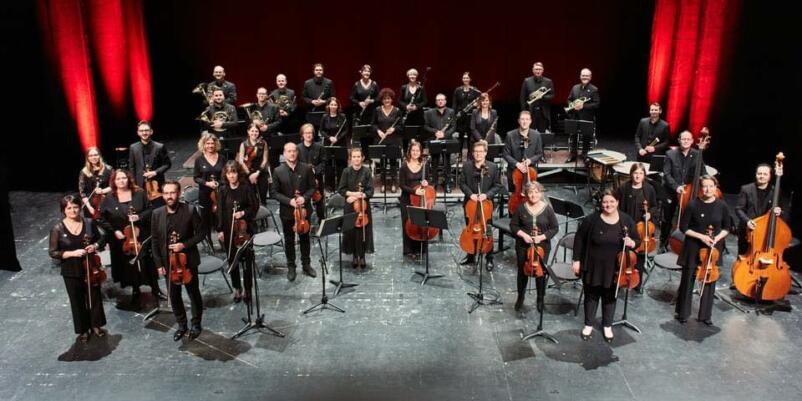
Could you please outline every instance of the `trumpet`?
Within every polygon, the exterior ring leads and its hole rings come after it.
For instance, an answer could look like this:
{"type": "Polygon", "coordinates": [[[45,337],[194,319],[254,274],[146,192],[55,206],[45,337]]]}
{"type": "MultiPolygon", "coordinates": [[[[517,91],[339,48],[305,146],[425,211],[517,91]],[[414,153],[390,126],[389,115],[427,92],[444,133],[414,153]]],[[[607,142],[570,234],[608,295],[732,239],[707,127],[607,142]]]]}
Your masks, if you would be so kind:
{"type": "Polygon", "coordinates": [[[568,106],[564,108],[565,112],[569,112],[570,110],[575,109],[576,106],[580,104],[584,104],[586,102],[590,101],[591,99],[587,97],[580,97],[568,103],[568,106]]]}
{"type": "Polygon", "coordinates": [[[551,88],[541,87],[531,93],[530,94],[527,101],[527,104],[531,106],[533,103],[543,98],[547,93],[551,91],[551,88]]]}

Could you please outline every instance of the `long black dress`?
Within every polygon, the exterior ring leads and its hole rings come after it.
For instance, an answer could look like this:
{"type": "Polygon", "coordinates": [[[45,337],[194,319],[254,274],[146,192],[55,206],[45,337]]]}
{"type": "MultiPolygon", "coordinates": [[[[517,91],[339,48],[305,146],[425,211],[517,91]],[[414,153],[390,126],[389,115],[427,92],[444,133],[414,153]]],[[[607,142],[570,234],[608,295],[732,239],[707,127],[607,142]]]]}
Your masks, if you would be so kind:
{"type": "MultiPolygon", "coordinates": [[[[402,114],[401,110],[394,106],[389,114],[385,114],[381,107],[377,107],[374,114],[373,124],[373,131],[375,136],[374,140],[377,145],[381,139],[378,136],[378,129],[385,133],[395,122],[394,131],[391,135],[385,137],[381,144],[396,147],[401,147],[403,142],[403,129],[399,118],[402,114]]],[[[386,174],[389,183],[395,181],[395,179],[399,163],[397,159],[391,159],[388,166],[385,168],[385,160],[381,161],[380,165],[382,169],[387,169],[386,174]]]]}
{"type": "Polygon", "coordinates": [[[370,84],[366,87],[362,84],[361,79],[356,81],[352,87],[350,98],[353,109],[353,120],[355,125],[360,125],[372,121],[374,111],[379,103],[380,104],[378,97],[379,89],[378,85],[375,81],[371,80],[370,84]],[[369,96],[374,102],[370,104],[363,110],[359,105],[359,102],[366,100],[369,96]]]}
{"type": "Polygon", "coordinates": [[[257,140],[256,144],[251,144],[250,139],[246,138],[241,144],[243,151],[243,161],[248,167],[247,175],[259,171],[255,188],[254,188],[259,200],[263,201],[267,198],[267,193],[269,189],[270,165],[266,163],[263,169],[261,164],[265,162],[266,154],[265,149],[267,146],[267,142],[261,139],[257,140]],[[248,156],[253,153],[253,158],[248,156]]]}
{"type": "MultiPolygon", "coordinates": [[[[551,239],[558,233],[559,227],[557,217],[550,205],[546,204],[544,208],[536,215],[533,215],[524,203],[521,203],[511,219],[510,228],[516,239],[516,254],[518,271],[517,278],[517,288],[519,297],[523,298],[525,292],[529,277],[524,274],[523,267],[527,258],[527,253],[530,245],[517,235],[517,231],[521,230],[531,235],[533,228],[533,219],[541,234],[546,235],[546,240],[542,242],[538,245],[544,249],[544,257],[542,263],[545,265],[549,259],[551,247],[551,239]]],[[[545,294],[546,282],[546,275],[536,279],[537,297],[541,301],[545,294]]]]}
{"type": "MultiPolygon", "coordinates": [[[[363,229],[356,228],[350,232],[343,235],[343,251],[347,254],[352,254],[356,257],[364,257],[365,253],[374,253],[373,234],[373,218],[369,202],[370,198],[373,196],[372,175],[370,168],[363,166],[358,170],[354,170],[354,168],[350,166],[343,170],[338,187],[338,193],[346,199],[346,191],[354,192],[358,191],[358,184],[362,183],[362,191],[366,194],[368,203],[367,214],[368,212],[369,223],[364,229],[364,242],[363,239],[363,229]]],[[[346,202],[344,208],[344,214],[354,213],[353,203],[346,202]]]]}
{"type": "MultiPolygon", "coordinates": [[[[231,263],[238,249],[231,241],[232,218],[234,203],[237,202],[237,211],[246,211],[242,218],[247,224],[247,233],[252,236],[256,233],[256,228],[254,219],[259,209],[259,204],[253,186],[246,182],[240,182],[237,188],[233,189],[228,185],[221,185],[219,192],[219,203],[217,217],[218,225],[216,231],[224,233],[223,247],[228,257],[228,262],[231,263]]],[[[238,265],[230,271],[233,288],[238,289],[242,289],[240,274],[240,266],[238,265]]],[[[249,292],[251,288],[252,281],[251,270],[244,267],[245,290],[249,292]]],[[[253,252],[252,248],[247,252],[253,252]]]]}
{"type": "Polygon", "coordinates": [[[202,153],[195,161],[193,171],[194,180],[199,189],[199,205],[201,206],[202,228],[207,235],[216,224],[213,220],[213,215],[211,204],[211,194],[213,190],[205,185],[206,182],[211,181],[213,176],[216,181],[221,182],[223,168],[226,162],[226,157],[222,153],[218,153],[218,159],[216,164],[210,163],[202,153]]]}
{"type": "MultiPolygon", "coordinates": [[[[399,201],[401,205],[401,221],[403,241],[403,251],[404,255],[420,255],[426,243],[411,239],[403,229],[408,217],[407,208],[410,204],[410,196],[414,194],[415,187],[418,186],[423,178],[423,167],[416,172],[413,172],[407,163],[403,163],[400,170],[400,187],[402,192],[399,201]]],[[[428,182],[430,177],[426,177],[428,182]]]]}

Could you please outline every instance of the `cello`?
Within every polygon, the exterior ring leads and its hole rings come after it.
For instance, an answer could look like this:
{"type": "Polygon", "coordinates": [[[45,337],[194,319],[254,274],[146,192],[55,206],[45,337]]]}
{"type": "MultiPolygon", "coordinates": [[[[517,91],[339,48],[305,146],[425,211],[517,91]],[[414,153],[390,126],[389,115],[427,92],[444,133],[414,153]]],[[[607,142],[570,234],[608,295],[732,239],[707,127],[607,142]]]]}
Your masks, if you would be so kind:
{"type": "MultiPolygon", "coordinates": [[[[355,220],[354,227],[362,229],[363,239],[363,243],[366,239],[366,226],[370,223],[367,210],[369,206],[365,198],[360,198],[355,200],[353,204],[354,211],[356,215],[355,220]]],[[[357,192],[362,193],[363,191],[363,186],[360,181],[357,185],[357,192]]]]}
{"type": "Polygon", "coordinates": [[[535,222],[536,218],[533,214],[532,219],[533,228],[530,234],[532,241],[527,251],[527,257],[523,267],[523,271],[526,276],[533,276],[538,278],[543,277],[544,273],[542,264],[545,256],[545,251],[542,247],[535,243],[534,238],[540,234],[539,228],[537,226],[535,222]]]}
{"type": "MultiPolygon", "coordinates": [[[[468,218],[468,222],[464,228],[460,235],[460,246],[465,253],[476,255],[477,253],[486,254],[491,252],[493,248],[493,240],[492,231],[487,223],[492,216],[493,203],[489,198],[482,201],[477,200],[473,200],[469,198],[464,206],[465,214],[468,218]]],[[[481,189],[482,181],[486,172],[486,166],[483,165],[480,171],[480,181],[478,185],[477,195],[482,195],[481,189]]]]}
{"type": "MultiPolygon", "coordinates": [[[[616,300],[620,288],[633,289],[639,285],[640,281],[639,271],[635,268],[637,263],[637,255],[635,251],[627,249],[625,241],[621,241],[623,242],[621,251],[617,255],[617,260],[619,269],[615,295],[616,300]]],[[[624,238],[628,238],[628,228],[622,225],[622,229],[624,238]]]]}
{"type": "MultiPolygon", "coordinates": [[[[525,186],[528,182],[537,181],[537,172],[534,167],[528,166],[525,174],[516,168],[513,170],[511,179],[512,179],[515,189],[515,193],[510,195],[508,206],[508,213],[510,216],[514,214],[520,204],[525,201],[526,197],[523,192],[525,186]]],[[[522,156],[522,162],[526,161],[525,151],[528,146],[528,137],[522,138],[521,147],[520,145],[522,156]]]]}
{"type": "MultiPolygon", "coordinates": [[[[427,185],[420,184],[414,187],[414,191],[410,196],[410,205],[431,210],[435,204],[436,198],[436,192],[434,187],[428,185],[426,178],[426,161],[422,161],[422,182],[426,182],[427,185]],[[418,196],[417,191],[423,189],[423,194],[418,196]]],[[[408,237],[416,241],[428,241],[438,235],[439,230],[435,228],[426,228],[413,224],[410,218],[407,218],[404,226],[404,230],[408,237]]]]}
{"type": "MultiPolygon", "coordinates": [[[[181,285],[188,285],[192,280],[193,276],[191,271],[187,266],[186,254],[183,252],[175,252],[171,250],[169,252],[169,279],[172,284],[181,285]]],[[[170,235],[170,245],[178,243],[178,235],[174,230],[170,235]]]]}
{"type": "Polygon", "coordinates": [[[778,206],[781,180],[784,159],[784,155],[781,151],[776,157],[775,164],[775,183],[773,191],[771,207],[767,213],[754,219],[755,227],[748,235],[750,244],[748,252],[743,256],[739,256],[732,267],[733,282],[740,294],[757,301],[773,301],[782,299],[789,291],[791,287],[790,267],[783,259],[783,255],[792,238],[792,233],[789,226],[778,216],[774,212],[774,208],[778,206]]]}
{"type": "MultiPolygon", "coordinates": [[[[656,243],[654,239],[655,224],[651,220],[647,220],[646,220],[645,216],[643,220],[638,222],[636,226],[636,230],[641,238],[641,242],[636,250],[637,253],[641,253],[645,256],[652,252],[656,249],[656,243]]],[[[644,216],[648,214],[648,200],[643,200],[643,210],[644,216]]]]}

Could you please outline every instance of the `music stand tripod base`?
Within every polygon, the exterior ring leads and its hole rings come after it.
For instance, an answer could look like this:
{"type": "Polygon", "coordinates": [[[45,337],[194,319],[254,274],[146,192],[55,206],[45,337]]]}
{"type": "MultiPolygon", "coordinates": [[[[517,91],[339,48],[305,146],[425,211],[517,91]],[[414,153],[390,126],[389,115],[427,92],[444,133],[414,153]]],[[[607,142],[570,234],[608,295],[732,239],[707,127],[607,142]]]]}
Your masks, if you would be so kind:
{"type": "MultiPolygon", "coordinates": [[[[337,230],[339,248],[338,246],[339,258],[339,280],[332,279],[328,282],[335,286],[334,295],[337,296],[343,288],[350,288],[358,286],[358,284],[352,283],[345,283],[343,278],[342,255],[342,234],[349,232],[354,229],[355,217],[355,213],[348,213],[350,214],[330,218],[331,222],[337,230]]],[[[318,236],[323,235],[328,236],[321,231],[319,231],[318,236]]]]}
{"type": "Polygon", "coordinates": [[[337,233],[343,217],[339,216],[323,220],[319,226],[316,238],[321,252],[320,265],[321,263],[321,274],[322,292],[321,301],[317,304],[303,311],[304,315],[316,310],[330,310],[345,313],[345,310],[335,305],[328,302],[328,297],[326,293],[326,274],[327,268],[326,259],[326,255],[322,247],[321,236],[327,236],[334,233],[337,233]]]}
{"type": "MultiPolygon", "coordinates": [[[[407,213],[409,218],[413,224],[419,227],[423,227],[424,232],[428,232],[429,228],[436,228],[442,231],[448,229],[448,224],[445,211],[432,209],[428,209],[414,206],[407,206],[407,213]]],[[[441,274],[433,274],[429,272],[429,241],[424,241],[425,252],[424,256],[425,262],[425,271],[415,271],[414,273],[422,277],[421,286],[424,286],[429,279],[445,277],[441,274]]]]}
{"type": "Polygon", "coordinates": [[[559,344],[559,342],[556,338],[542,330],[539,325],[539,327],[537,330],[531,333],[527,334],[522,334],[522,341],[527,341],[532,338],[537,337],[541,337],[554,343],[555,344],[559,344]]]}
{"type": "Polygon", "coordinates": [[[628,299],[630,290],[628,286],[625,290],[624,311],[621,319],[612,323],[611,327],[619,326],[619,325],[632,330],[640,334],[642,334],[641,330],[635,325],[627,320],[628,299]]]}
{"type": "Polygon", "coordinates": [[[242,245],[237,251],[228,269],[229,272],[234,265],[239,264],[243,267],[243,272],[245,268],[250,269],[252,284],[254,290],[253,297],[246,302],[247,318],[241,318],[246,325],[230,338],[235,339],[242,336],[252,330],[256,330],[263,334],[262,328],[274,335],[282,338],[286,335],[269,326],[264,323],[264,314],[261,313],[259,301],[259,291],[258,282],[254,271],[255,259],[252,247],[253,237],[242,245]],[[256,320],[251,320],[252,310],[252,306],[251,302],[256,302],[256,320]]]}

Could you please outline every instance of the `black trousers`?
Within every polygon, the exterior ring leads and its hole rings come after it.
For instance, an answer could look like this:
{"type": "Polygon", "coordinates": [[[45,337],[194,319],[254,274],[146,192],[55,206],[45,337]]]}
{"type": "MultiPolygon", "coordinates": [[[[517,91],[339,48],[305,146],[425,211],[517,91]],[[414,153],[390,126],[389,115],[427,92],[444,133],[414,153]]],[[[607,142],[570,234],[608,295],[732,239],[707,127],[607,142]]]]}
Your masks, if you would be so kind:
{"type": "MultiPolygon", "coordinates": [[[[296,234],[293,230],[294,220],[281,219],[284,236],[284,246],[288,269],[293,270],[297,269],[296,268],[295,238],[296,234]]],[[[299,235],[302,266],[306,266],[311,264],[310,251],[311,251],[310,240],[310,234],[308,233],[303,235],[299,235]]]]}
{"type": "Polygon", "coordinates": [[[603,327],[611,327],[614,319],[616,305],[615,292],[616,288],[613,286],[606,288],[599,286],[594,286],[584,285],[584,292],[585,296],[584,303],[584,323],[588,326],[592,326],[595,319],[596,312],[600,299],[602,304],[602,323],[603,327]]]}
{"type": "Polygon", "coordinates": [[[176,321],[179,326],[187,326],[187,317],[182,296],[182,287],[186,287],[191,303],[191,312],[192,316],[191,321],[192,326],[200,326],[201,324],[203,309],[202,299],[199,287],[199,280],[197,272],[197,267],[191,267],[190,269],[193,275],[192,279],[189,284],[183,285],[172,283],[169,284],[169,289],[171,300],[171,304],[176,321]]]}
{"type": "MultiPolygon", "coordinates": [[[[248,265],[255,262],[255,255],[252,246],[242,252],[246,253],[240,260],[231,270],[230,274],[232,285],[235,289],[240,290],[243,288],[240,272],[241,268],[244,272],[244,287],[246,292],[250,292],[253,280],[252,273],[252,267],[248,265]]],[[[234,258],[238,249],[235,247],[230,253],[228,261],[230,265],[234,258]]]]}
{"type": "Polygon", "coordinates": [[[678,202],[676,190],[671,190],[667,188],[666,191],[666,201],[663,205],[663,220],[661,225],[660,236],[662,245],[667,245],[671,234],[672,221],[676,212],[678,202]]]}
{"type": "MultiPolygon", "coordinates": [[[[675,309],[678,318],[687,319],[690,315],[692,310],[693,296],[693,290],[696,282],[695,278],[696,268],[683,267],[681,275],[680,285],[677,292],[677,297],[675,309]]],[[[711,320],[713,303],[715,291],[715,282],[704,285],[701,296],[701,302],[698,314],[698,320],[711,320]]]]}
{"type": "Polygon", "coordinates": [[[436,186],[439,181],[439,178],[442,177],[446,185],[450,185],[453,183],[453,179],[451,175],[451,154],[445,153],[440,153],[432,157],[432,166],[434,173],[434,183],[436,186]]]}
{"type": "MultiPolygon", "coordinates": [[[[526,261],[528,247],[524,248],[516,247],[516,256],[518,269],[517,270],[517,286],[518,296],[523,299],[525,297],[526,289],[530,277],[524,274],[523,267],[526,261]]],[[[535,279],[537,299],[543,299],[545,295],[546,283],[546,275],[544,274],[543,276],[535,279]]],[[[545,266],[543,269],[545,274],[545,266]]]]}
{"type": "Polygon", "coordinates": [[[104,311],[102,298],[99,285],[91,288],[92,305],[90,310],[87,285],[83,278],[69,277],[63,277],[70,304],[75,333],[80,334],[88,332],[92,327],[101,327],[106,325],[106,319],[104,311]]]}

